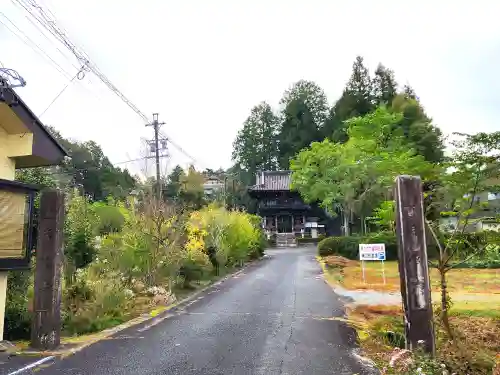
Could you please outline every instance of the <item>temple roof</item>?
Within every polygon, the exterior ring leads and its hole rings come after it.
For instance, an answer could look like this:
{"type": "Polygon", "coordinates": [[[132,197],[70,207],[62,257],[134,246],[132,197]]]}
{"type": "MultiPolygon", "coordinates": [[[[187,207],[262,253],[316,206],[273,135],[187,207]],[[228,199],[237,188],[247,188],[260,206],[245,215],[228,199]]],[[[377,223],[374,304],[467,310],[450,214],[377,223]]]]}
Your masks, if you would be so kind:
{"type": "Polygon", "coordinates": [[[290,191],[291,171],[261,171],[256,173],[256,184],[249,187],[249,190],[254,191],[290,191]]]}

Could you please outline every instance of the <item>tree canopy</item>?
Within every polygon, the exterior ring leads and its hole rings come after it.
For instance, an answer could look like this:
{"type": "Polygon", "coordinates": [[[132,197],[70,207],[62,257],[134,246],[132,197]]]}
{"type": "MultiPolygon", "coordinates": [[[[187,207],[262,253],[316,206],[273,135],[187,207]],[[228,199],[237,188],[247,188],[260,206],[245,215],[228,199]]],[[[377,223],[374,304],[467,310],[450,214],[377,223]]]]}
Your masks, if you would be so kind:
{"type": "Polygon", "coordinates": [[[239,131],[236,139],[233,145],[233,159],[239,164],[241,168],[247,170],[250,174],[254,175],[256,171],[261,169],[268,170],[272,170],[276,169],[278,160],[277,136],[279,121],[277,117],[268,103],[263,102],[253,107],[249,116],[244,123],[243,128],[239,131]]]}
{"type": "MultiPolygon", "coordinates": [[[[397,174],[414,174],[431,177],[433,166],[408,146],[402,134],[396,127],[401,118],[400,114],[389,112],[385,107],[380,107],[374,112],[361,117],[356,117],[347,121],[349,140],[342,145],[326,139],[322,142],[313,142],[311,147],[298,153],[291,163],[292,177],[292,185],[308,201],[319,201],[323,207],[333,213],[339,210],[343,212],[346,218],[353,213],[361,213],[367,208],[370,212],[389,191],[397,174]]],[[[343,225],[347,226],[347,218],[343,225]]]]}

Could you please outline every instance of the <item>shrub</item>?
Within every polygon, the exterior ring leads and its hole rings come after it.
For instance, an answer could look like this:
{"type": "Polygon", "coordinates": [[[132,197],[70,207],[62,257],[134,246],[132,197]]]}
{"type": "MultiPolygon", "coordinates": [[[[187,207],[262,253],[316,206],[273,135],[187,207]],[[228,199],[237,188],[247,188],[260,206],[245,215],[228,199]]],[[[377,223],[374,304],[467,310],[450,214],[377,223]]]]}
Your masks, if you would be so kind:
{"type": "Polygon", "coordinates": [[[183,287],[188,288],[191,282],[197,280],[201,280],[207,276],[212,270],[212,264],[209,259],[207,255],[198,249],[189,249],[186,253],[186,255],[182,262],[179,273],[182,278],[184,283],[183,287]]]}
{"type": "Polygon", "coordinates": [[[98,219],[98,231],[100,235],[105,235],[110,233],[117,232],[121,231],[125,222],[125,218],[121,211],[119,207],[107,205],[100,202],[98,203],[94,203],[93,206],[96,215],[98,219]]]}
{"type": "Polygon", "coordinates": [[[500,268],[500,245],[489,244],[485,246],[484,251],[480,252],[475,256],[474,256],[466,262],[458,265],[457,264],[457,268],[500,268]]]}
{"type": "MultiPolygon", "coordinates": [[[[398,244],[396,235],[390,231],[383,231],[381,232],[371,233],[363,237],[356,236],[342,237],[329,237],[323,240],[318,243],[318,253],[320,256],[335,255],[339,255],[354,260],[359,258],[359,244],[368,244],[381,243],[385,244],[387,260],[398,260],[398,244]]],[[[437,245],[431,244],[426,246],[429,258],[432,258],[438,254],[437,245]]]]}
{"type": "Polygon", "coordinates": [[[359,250],[359,245],[361,238],[356,236],[346,236],[344,237],[328,237],[318,243],[318,253],[320,256],[335,255],[339,255],[349,259],[357,259],[359,250]]]}
{"type": "Polygon", "coordinates": [[[121,282],[114,277],[107,277],[97,271],[97,267],[91,267],[77,271],[76,281],[64,290],[63,300],[67,303],[64,316],[63,327],[67,334],[81,334],[94,332],[114,326],[121,323],[126,320],[124,313],[127,309],[127,304],[130,297],[121,282]]]}
{"type": "Polygon", "coordinates": [[[317,243],[318,243],[327,237],[324,236],[326,235],[320,234],[317,238],[307,237],[302,238],[302,237],[299,236],[295,238],[298,244],[317,243]]]}
{"type": "Polygon", "coordinates": [[[5,317],[5,327],[4,338],[8,340],[25,339],[29,339],[30,337],[32,315],[29,309],[30,293],[32,289],[33,282],[30,271],[15,271],[13,272],[9,272],[5,317]]]}
{"type": "Polygon", "coordinates": [[[327,237],[319,242],[318,245],[318,255],[323,256],[333,255],[338,254],[338,250],[341,237],[327,237]]]}
{"type": "Polygon", "coordinates": [[[209,257],[217,272],[220,267],[240,265],[248,259],[253,259],[263,254],[263,251],[266,246],[261,229],[259,227],[259,221],[254,215],[250,215],[244,212],[234,211],[229,211],[222,207],[212,205],[200,210],[192,213],[189,221],[186,226],[188,238],[185,248],[188,250],[196,248],[202,251],[209,257]]]}
{"type": "Polygon", "coordinates": [[[67,279],[70,280],[74,277],[74,273],[77,269],[85,267],[92,262],[97,250],[95,244],[95,232],[97,220],[91,205],[89,203],[87,198],[75,194],[71,199],[68,205],[68,210],[64,225],[64,237],[65,242],[64,253],[67,258],[67,262],[65,270],[67,279]]]}
{"type": "Polygon", "coordinates": [[[253,244],[250,250],[249,257],[251,259],[257,259],[263,256],[266,248],[267,248],[268,244],[267,238],[263,232],[260,232],[260,235],[258,241],[253,244]]]}

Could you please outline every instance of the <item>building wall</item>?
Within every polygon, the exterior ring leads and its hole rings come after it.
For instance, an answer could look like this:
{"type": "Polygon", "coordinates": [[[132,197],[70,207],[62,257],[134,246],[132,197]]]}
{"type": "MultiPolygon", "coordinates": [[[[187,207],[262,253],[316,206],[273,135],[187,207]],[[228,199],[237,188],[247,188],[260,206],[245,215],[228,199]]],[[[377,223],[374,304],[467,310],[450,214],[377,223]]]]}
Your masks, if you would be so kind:
{"type": "MultiPolygon", "coordinates": [[[[19,134],[14,134],[15,139],[12,134],[8,134],[0,121],[0,179],[14,180],[15,176],[15,161],[9,157],[15,155],[20,152],[24,152],[23,148],[27,147],[32,139],[30,135],[23,141],[19,134]]],[[[4,325],[7,284],[7,272],[0,272],[0,342],[3,338],[4,325]]]]}
{"type": "Polygon", "coordinates": [[[5,130],[0,126],[0,178],[9,180],[13,180],[15,176],[15,164],[14,160],[13,160],[8,157],[10,150],[10,146],[8,140],[9,137],[5,130]]]}
{"type": "MultiPolygon", "coordinates": [[[[0,103],[0,179],[11,180],[15,180],[15,173],[16,163],[14,159],[16,157],[28,156],[32,154],[33,144],[33,135],[13,113],[5,103],[0,103]]],[[[0,272],[0,342],[3,338],[5,305],[6,301],[7,279],[7,272],[0,272]]],[[[24,205],[24,202],[19,203],[24,205]]]]}

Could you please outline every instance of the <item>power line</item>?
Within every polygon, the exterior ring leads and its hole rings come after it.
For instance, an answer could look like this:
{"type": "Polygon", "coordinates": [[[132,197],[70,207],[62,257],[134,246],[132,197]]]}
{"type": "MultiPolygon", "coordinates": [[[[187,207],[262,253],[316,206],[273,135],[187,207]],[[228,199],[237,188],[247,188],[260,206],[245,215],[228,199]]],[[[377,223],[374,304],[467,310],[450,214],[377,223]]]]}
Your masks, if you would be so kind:
{"type": "MultiPolygon", "coordinates": [[[[103,169],[100,167],[94,166],[83,168],[75,168],[68,171],[61,170],[61,169],[65,168],[60,166],[56,166],[56,172],[52,172],[54,173],[65,174],[70,175],[75,172],[96,171],[103,169]]],[[[114,168],[117,165],[123,164],[131,162],[135,162],[154,158],[154,156],[148,156],[144,157],[126,160],[114,163],[111,163],[114,168]]],[[[166,154],[164,155],[159,155],[160,158],[168,157],[170,155],[166,154]]],[[[50,166],[49,169],[51,168],[50,166]]]]}
{"type": "Polygon", "coordinates": [[[54,98],[45,109],[39,116],[40,119],[47,111],[56,101],[64,92],[75,79],[78,78],[79,80],[83,79],[85,73],[84,72],[84,67],[82,67],[75,75],[63,88],[54,98]]]}
{"type": "Polygon", "coordinates": [[[53,66],[56,70],[64,76],[69,79],[71,75],[59,64],[53,59],[36,43],[12,22],[4,13],[0,12],[0,14],[20,32],[26,39],[24,39],[18,34],[14,31],[6,24],[0,20],[0,23],[15,36],[23,42],[27,46],[44,59],[49,62],[49,64],[53,66]],[[28,43],[30,41],[31,45],[28,43]]]}
{"type": "MultiPolygon", "coordinates": [[[[105,74],[93,63],[88,55],[85,51],[70,40],[65,30],[57,24],[54,14],[47,8],[47,12],[34,0],[10,0],[14,1],[21,6],[46,30],[68,49],[77,59],[82,66],[85,66],[94,74],[113,92],[146,123],[150,122],[147,116],[113,84],[105,74]]],[[[188,153],[168,136],[164,136],[174,147],[194,162],[198,161],[188,153]]]]}
{"type": "MultiPolygon", "coordinates": [[[[78,66],[72,62],[68,56],[56,45],[55,45],[54,41],[49,38],[38,25],[34,22],[27,15],[23,15],[40,34],[53,46],[75,69],[78,69],[78,66]]],[[[11,2],[15,7],[21,11],[23,11],[24,7],[23,7],[13,0],[11,0],[11,2]],[[20,8],[22,7],[23,9],[20,8]]]]}

